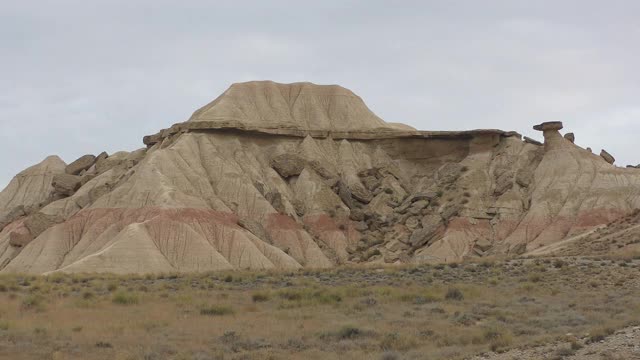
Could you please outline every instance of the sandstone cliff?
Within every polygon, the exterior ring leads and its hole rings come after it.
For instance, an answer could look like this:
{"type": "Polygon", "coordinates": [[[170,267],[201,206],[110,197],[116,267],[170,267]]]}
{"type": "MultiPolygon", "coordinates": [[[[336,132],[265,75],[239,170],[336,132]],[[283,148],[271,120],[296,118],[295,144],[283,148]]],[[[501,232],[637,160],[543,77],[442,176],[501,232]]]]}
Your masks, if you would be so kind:
{"type": "Polygon", "coordinates": [[[428,132],[396,124],[387,124],[370,111],[359,97],[343,87],[297,83],[252,82],[232,85],[226,92],[184,122],[144,138],[145,148],[135,151],[84,157],[67,166],[56,156],[18,175],[0,195],[0,268],[4,272],[46,273],[55,271],[136,273],[238,269],[274,269],[319,268],[351,263],[447,262],[491,255],[531,253],[589,232],[640,209],[640,169],[616,167],[606,159],[574,144],[575,138],[561,136],[562,123],[545,123],[535,128],[543,132],[544,144],[522,140],[518,133],[492,130],[457,132],[428,132]]]}

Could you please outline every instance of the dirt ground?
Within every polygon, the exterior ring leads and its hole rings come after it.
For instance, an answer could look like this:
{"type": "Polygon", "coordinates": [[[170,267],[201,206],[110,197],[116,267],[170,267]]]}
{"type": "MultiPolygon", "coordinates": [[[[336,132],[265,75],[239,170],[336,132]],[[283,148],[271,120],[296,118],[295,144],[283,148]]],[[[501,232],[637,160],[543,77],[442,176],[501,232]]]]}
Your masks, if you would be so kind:
{"type": "Polygon", "coordinates": [[[385,268],[341,268],[323,271],[222,273],[136,276],[92,275],[0,276],[0,359],[319,359],[635,359],[640,355],[640,258],[596,258],[561,258],[517,259],[476,263],[385,268]]]}

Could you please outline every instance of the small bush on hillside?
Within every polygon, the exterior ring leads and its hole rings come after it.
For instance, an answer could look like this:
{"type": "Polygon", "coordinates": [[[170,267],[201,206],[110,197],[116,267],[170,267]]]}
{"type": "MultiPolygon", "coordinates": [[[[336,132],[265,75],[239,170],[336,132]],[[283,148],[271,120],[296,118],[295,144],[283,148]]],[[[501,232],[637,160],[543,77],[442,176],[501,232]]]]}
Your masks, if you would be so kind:
{"type": "Polygon", "coordinates": [[[219,316],[230,315],[234,314],[234,310],[231,307],[227,306],[213,305],[211,306],[203,307],[200,311],[201,316],[202,315],[211,316],[219,316]]]}
{"type": "Polygon", "coordinates": [[[269,294],[260,292],[261,293],[254,293],[252,296],[252,301],[255,302],[265,302],[269,300],[269,294]]]}
{"type": "Polygon", "coordinates": [[[445,299],[450,300],[460,301],[464,299],[464,295],[463,294],[459,289],[455,288],[449,288],[445,296],[445,299]]]}
{"type": "Polygon", "coordinates": [[[352,340],[373,335],[372,331],[366,331],[354,326],[347,325],[334,332],[329,332],[321,334],[320,338],[324,340],[329,340],[333,339],[338,340],[352,340]]]}
{"type": "Polygon", "coordinates": [[[32,294],[30,294],[25,297],[22,302],[21,306],[23,310],[42,310],[44,306],[43,303],[43,298],[40,296],[32,294]]]}
{"type": "Polygon", "coordinates": [[[115,304],[122,305],[132,305],[137,304],[139,303],[139,299],[137,295],[133,293],[124,292],[120,292],[115,294],[112,298],[112,302],[115,304]]]}

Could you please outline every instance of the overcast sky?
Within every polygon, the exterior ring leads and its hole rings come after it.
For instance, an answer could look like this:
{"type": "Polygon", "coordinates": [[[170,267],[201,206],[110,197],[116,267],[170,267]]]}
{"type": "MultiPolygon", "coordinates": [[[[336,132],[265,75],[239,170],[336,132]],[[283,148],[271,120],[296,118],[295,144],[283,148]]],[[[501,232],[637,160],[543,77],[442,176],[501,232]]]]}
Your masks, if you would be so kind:
{"type": "Polygon", "coordinates": [[[222,93],[233,82],[268,79],[280,82],[309,81],[324,84],[340,84],[359,94],[376,114],[389,122],[403,122],[425,130],[492,128],[517,131],[539,139],[542,135],[530,129],[534,124],[551,120],[563,120],[566,131],[575,131],[578,144],[598,151],[603,147],[617,157],[619,165],[640,163],[637,142],[640,135],[640,1],[485,0],[452,1],[326,1],[118,1],[0,1],[0,189],[19,171],[53,153],[69,162],[84,154],[142,148],[142,136],[187,119],[193,111],[222,93]]]}

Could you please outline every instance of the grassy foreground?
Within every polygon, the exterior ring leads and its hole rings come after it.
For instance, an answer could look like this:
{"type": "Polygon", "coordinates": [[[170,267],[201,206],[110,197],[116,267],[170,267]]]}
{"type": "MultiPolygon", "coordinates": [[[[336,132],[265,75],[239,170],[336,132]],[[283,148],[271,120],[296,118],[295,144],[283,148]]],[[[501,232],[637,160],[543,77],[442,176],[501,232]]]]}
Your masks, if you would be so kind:
{"type": "Polygon", "coordinates": [[[546,343],[569,336],[588,334],[595,341],[619,328],[640,323],[640,259],[591,259],[571,258],[504,261],[380,269],[342,268],[326,271],[226,273],[178,275],[128,276],[102,275],[0,276],[0,359],[290,359],[455,359],[485,352],[546,343]]]}

